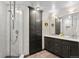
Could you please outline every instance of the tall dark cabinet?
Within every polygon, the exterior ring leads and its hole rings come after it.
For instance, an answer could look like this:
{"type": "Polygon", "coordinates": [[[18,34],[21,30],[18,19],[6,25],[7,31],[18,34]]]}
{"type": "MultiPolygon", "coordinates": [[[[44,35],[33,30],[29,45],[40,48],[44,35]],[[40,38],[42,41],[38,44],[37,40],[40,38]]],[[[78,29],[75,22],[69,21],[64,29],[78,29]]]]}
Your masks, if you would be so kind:
{"type": "Polygon", "coordinates": [[[42,50],[42,11],[40,10],[35,10],[34,8],[30,7],[29,8],[29,50],[30,54],[32,54],[42,50]]]}

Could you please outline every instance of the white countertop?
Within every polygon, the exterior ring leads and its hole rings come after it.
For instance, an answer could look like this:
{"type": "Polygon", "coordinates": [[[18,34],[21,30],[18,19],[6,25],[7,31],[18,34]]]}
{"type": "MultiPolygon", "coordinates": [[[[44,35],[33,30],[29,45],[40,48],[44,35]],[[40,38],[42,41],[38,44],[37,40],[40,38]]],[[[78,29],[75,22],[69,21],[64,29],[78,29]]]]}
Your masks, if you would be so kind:
{"type": "Polygon", "coordinates": [[[77,38],[77,39],[69,36],[65,36],[53,35],[45,35],[45,37],[57,38],[61,39],[62,40],[66,40],[79,42],[79,38],[77,38]]]}

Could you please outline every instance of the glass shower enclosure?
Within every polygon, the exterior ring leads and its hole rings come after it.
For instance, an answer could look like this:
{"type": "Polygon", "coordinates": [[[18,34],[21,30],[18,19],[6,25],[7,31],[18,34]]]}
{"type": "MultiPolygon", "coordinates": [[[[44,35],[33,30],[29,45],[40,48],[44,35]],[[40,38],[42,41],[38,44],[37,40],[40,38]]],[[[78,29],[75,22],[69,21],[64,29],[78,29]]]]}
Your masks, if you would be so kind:
{"type": "Polygon", "coordinates": [[[10,3],[10,11],[9,9],[10,15],[10,38],[9,51],[9,56],[6,57],[9,57],[14,58],[15,56],[15,58],[20,56],[22,53],[22,29],[23,31],[22,20],[23,20],[22,17],[22,11],[20,7],[15,1],[8,2],[10,3]]]}

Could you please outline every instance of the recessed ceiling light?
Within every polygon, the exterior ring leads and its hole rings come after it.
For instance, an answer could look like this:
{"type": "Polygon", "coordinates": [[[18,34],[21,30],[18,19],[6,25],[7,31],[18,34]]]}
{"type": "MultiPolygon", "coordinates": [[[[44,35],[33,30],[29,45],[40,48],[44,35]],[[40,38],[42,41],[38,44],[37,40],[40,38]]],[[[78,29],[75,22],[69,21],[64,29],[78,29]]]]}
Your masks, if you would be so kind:
{"type": "Polygon", "coordinates": [[[40,10],[40,5],[38,3],[35,8],[36,10],[40,10]]]}
{"type": "Polygon", "coordinates": [[[52,11],[55,12],[56,11],[56,7],[54,3],[52,6],[52,11]]]}
{"type": "Polygon", "coordinates": [[[57,10],[55,4],[52,5],[52,11],[51,9],[52,16],[56,16],[57,14],[57,10]]]}
{"type": "Polygon", "coordinates": [[[16,10],[16,13],[20,14],[21,15],[22,15],[22,11],[20,10],[16,10]]]}
{"type": "Polygon", "coordinates": [[[37,6],[36,10],[40,10],[39,6],[38,8],[37,6]]]}
{"type": "Polygon", "coordinates": [[[73,13],[74,13],[75,8],[71,8],[68,10],[70,14],[73,13]]]}
{"type": "Polygon", "coordinates": [[[36,13],[36,10],[31,11],[34,13],[36,13]]]}

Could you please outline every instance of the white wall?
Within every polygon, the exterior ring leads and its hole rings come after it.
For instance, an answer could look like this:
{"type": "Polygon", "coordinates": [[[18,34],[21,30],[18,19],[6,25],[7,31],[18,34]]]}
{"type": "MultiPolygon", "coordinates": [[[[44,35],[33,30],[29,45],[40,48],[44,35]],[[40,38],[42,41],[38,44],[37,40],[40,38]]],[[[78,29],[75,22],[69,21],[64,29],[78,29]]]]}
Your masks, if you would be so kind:
{"type": "Polygon", "coordinates": [[[43,11],[43,15],[42,18],[43,16],[42,21],[42,35],[43,33],[42,40],[42,49],[44,49],[44,36],[47,35],[51,35],[55,34],[55,20],[53,16],[52,18],[52,14],[51,16],[50,13],[48,11],[44,10],[43,11]],[[45,26],[45,23],[48,23],[48,26],[45,26]],[[51,25],[51,24],[54,24],[53,28],[51,25]]]}
{"type": "Polygon", "coordinates": [[[5,57],[7,54],[7,8],[6,4],[5,4],[1,2],[0,3],[0,58],[3,57],[5,57]]]}
{"type": "Polygon", "coordinates": [[[43,10],[42,19],[42,49],[44,49],[44,36],[48,34],[49,34],[49,27],[45,27],[44,23],[46,22],[47,23],[50,21],[46,19],[48,18],[47,15],[48,17],[48,13],[44,11],[43,10]]]}
{"type": "Polygon", "coordinates": [[[23,45],[24,43],[23,48],[24,51],[23,52],[24,55],[28,55],[29,53],[29,8],[27,7],[25,7],[24,16],[24,25],[23,23],[24,27],[23,25],[24,29],[24,33],[23,31],[24,35],[24,38],[23,45]]]}

